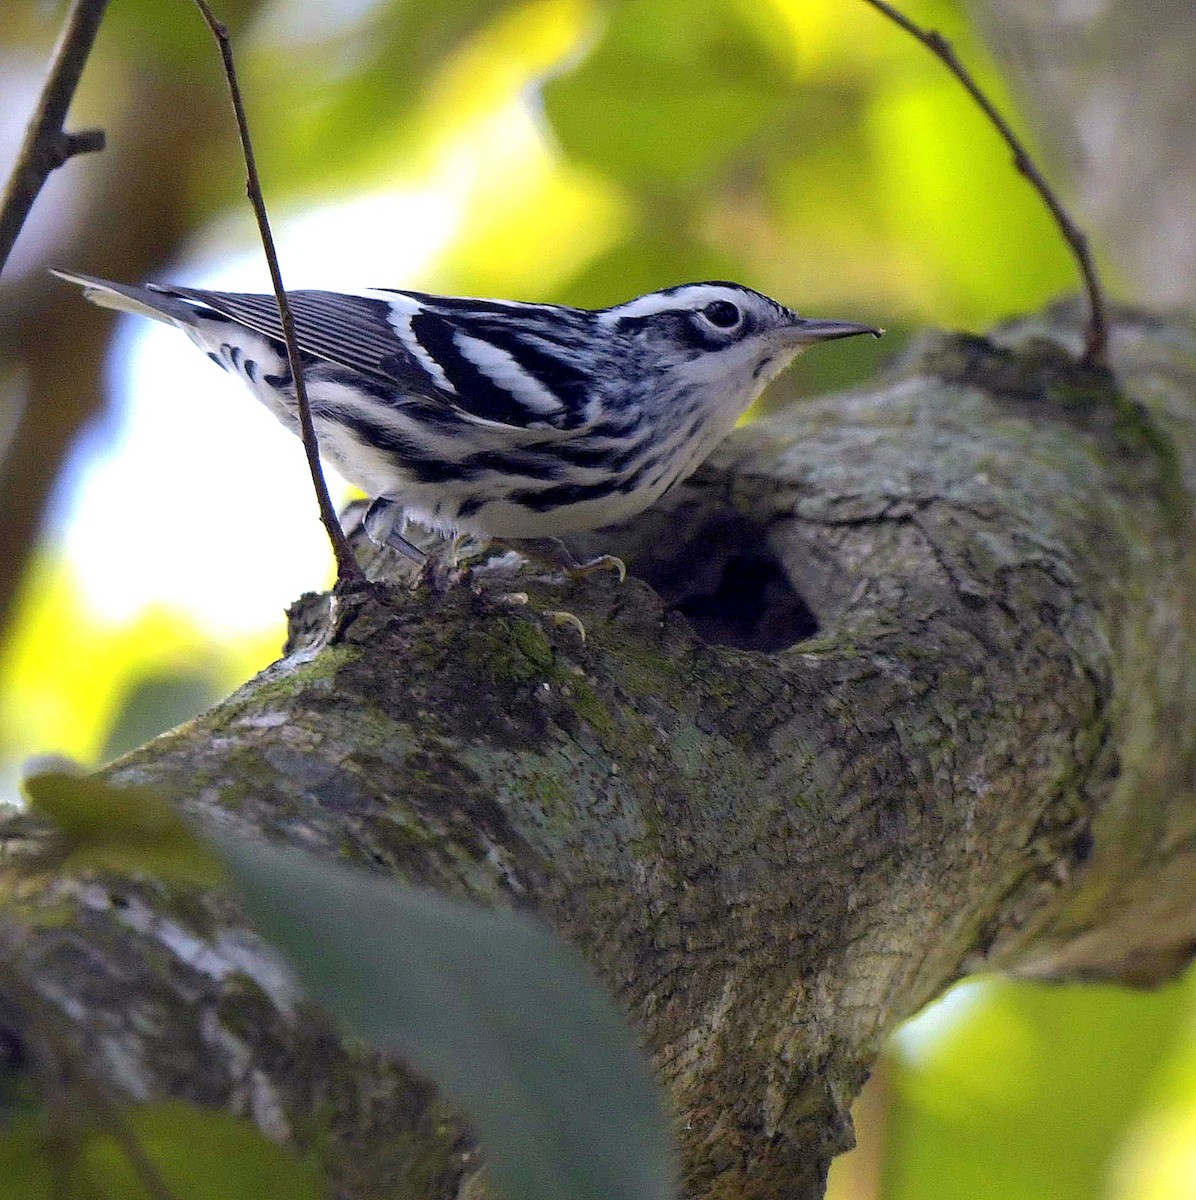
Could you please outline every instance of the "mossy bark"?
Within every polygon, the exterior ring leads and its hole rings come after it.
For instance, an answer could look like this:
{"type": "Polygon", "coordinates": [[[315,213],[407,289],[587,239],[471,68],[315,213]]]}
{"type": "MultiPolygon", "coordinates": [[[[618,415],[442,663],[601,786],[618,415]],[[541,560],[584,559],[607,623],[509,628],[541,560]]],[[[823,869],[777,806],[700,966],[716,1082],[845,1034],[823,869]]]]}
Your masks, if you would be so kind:
{"type": "MultiPolygon", "coordinates": [[[[107,778],[163,789],[200,820],[275,838],[476,901],[531,909],[584,950],[640,1033],[675,1104],[690,1197],[817,1197],[831,1157],[851,1142],[847,1110],[887,1032],[968,970],[994,968],[1051,976],[1160,981],[1186,963],[1196,942],[1196,535],[1196,328],[1122,312],[1114,340],[1116,377],[1079,371],[1067,355],[1079,342],[1073,313],[1063,309],[982,338],[929,337],[873,387],[800,405],[736,433],[696,477],[633,526],[575,546],[622,553],[634,575],[567,583],[529,569],[436,587],[391,581],[357,594],[299,605],[289,654],[214,710],[109,767],[107,778]],[[801,609],[802,639],[778,650],[788,618],[801,609]],[[550,619],[552,609],[575,613],[589,636],[550,619]]],[[[12,827],[7,949],[29,982],[69,1023],[112,1091],[126,1097],[178,1096],[252,1115],[270,1136],[321,1156],[339,1197],[444,1197],[471,1193],[480,1159],[469,1137],[425,1082],[338,1039],[222,894],[184,895],[161,883],[32,872],[12,827]]]]}

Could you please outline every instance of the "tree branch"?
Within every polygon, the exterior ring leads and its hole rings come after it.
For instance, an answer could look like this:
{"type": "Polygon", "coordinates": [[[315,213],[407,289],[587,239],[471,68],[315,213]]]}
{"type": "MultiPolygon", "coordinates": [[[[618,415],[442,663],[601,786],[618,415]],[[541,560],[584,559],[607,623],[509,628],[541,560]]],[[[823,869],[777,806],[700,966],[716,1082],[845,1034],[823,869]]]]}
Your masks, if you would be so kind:
{"type": "Polygon", "coordinates": [[[319,449],[292,314],[285,290],[267,214],[227,29],[214,15],[205,0],[194,0],[218,45],[235,115],[247,173],[247,194],[253,208],[276,299],[289,367],[295,386],[301,436],[322,522],[330,542],[337,566],[338,582],[349,585],[363,581],[363,577],[330,499],[319,456],[319,449]]]}
{"type": "Polygon", "coordinates": [[[1060,200],[1037,167],[1026,148],[959,58],[950,42],[938,32],[922,28],[884,0],[864,0],[928,48],[959,81],[1011,150],[1015,167],[1039,194],[1076,259],[1088,298],[1089,311],[1082,366],[1107,367],[1108,324],[1104,296],[1085,235],[1071,219],[1060,200]]]}
{"type": "MultiPolygon", "coordinates": [[[[157,787],[197,819],[247,837],[270,836],[482,903],[534,910],[585,953],[637,1028],[676,1107],[688,1196],[820,1196],[829,1159],[851,1142],[848,1108],[888,1031],[965,973],[985,967],[1059,978],[1159,981],[1183,966],[1196,943],[1196,524],[1190,518],[1196,491],[1196,327],[1125,312],[1118,321],[1116,377],[1078,367],[1064,349],[1082,323],[1070,309],[981,338],[931,338],[874,387],[806,403],[736,433],[668,503],[599,541],[640,578],[569,583],[527,567],[513,577],[491,571],[441,593],[390,573],[393,556],[380,550],[367,570],[392,581],[344,598],[310,597],[294,609],[289,654],[211,712],[105,769],[111,782],[157,787]],[[585,621],[585,644],[545,616],[563,608],[585,621]]],[[[22,817],[5,834],[10,961],[53,1008],[68,1016],[108,1088],[118,1096],[175,1096],[252,1115],[272,1138],[320,1158],[337,1197],[475,1195],[480,1161],[473,1138],[425,1081],[336,1037],[222,892],[186,892],[143,878],[65,876],[22,817]]]]}
{"type": "Polygon", "coordinates": [[[66,117],[109,0],[74,0],[52,55],[50,72],[44,85],[0,204],[0,274],[35,201],[51,172],[77,154],[95,152],[104,149],[105,137],[100,129],[67,134],[64,129],[66,117]]]}

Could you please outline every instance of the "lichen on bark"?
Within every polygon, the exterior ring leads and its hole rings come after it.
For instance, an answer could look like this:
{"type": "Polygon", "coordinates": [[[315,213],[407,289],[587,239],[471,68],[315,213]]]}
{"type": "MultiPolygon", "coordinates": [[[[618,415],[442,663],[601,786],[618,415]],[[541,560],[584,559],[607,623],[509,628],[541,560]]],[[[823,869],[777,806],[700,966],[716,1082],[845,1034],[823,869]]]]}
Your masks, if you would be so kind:
{"type": "MultiPolygon", "coordinates": [[[[830,1158],[851,1141],[847,1110],[887,1032],[965,972],[984,966],[1061,977],[1163,978],[1188,960],[1196,937],[1193,541],[1188,515],[1196,485],[1196,336],[1191,323],[1122,312],[1114,338],[1116,377],[1075,368],[1076,316],[1064,307],[981,338],[927,337],[870,388],[803,403],[736,433],[699,473],[631,527],[576,540],[575,553],[619,552],[633,576],[568,582],[532,566],[437,587],[414,585],[376,560],[374,589],[297,605],[288,655],[212,711],[105,769],[110,781],[154,785],[194,816],[488,904],[535,911],[587,955],[648,1048],[677,1112],[688,1196],[818,1196],[830,1158]],[[550,619],[553,609],[575,613],[588,637],[550,619]]],[[[125,1097],[174,1095],[251,1114],[272,1137],[320,1156],[339,1196],[449,1196],[475,1187],[478,1148],[426,1082],[345,1042],[289,988],[286,972],[220,892],[180,897],[162,883],[32,873],[13,832],[8,869],[21,888],[7,915],[9,955],[125,1097]]]]}

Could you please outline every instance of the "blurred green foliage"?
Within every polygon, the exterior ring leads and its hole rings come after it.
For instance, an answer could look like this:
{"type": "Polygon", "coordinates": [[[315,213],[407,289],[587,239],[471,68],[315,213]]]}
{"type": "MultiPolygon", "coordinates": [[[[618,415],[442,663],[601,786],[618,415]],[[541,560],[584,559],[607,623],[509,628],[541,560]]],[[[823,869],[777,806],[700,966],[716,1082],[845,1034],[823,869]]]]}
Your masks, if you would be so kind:
{"type": "MultiPolygon", "coordinates": [[[[248,1119],[213,1110],[203,1110],[178,1102],[161,1102],[135,1107],[126,1114],[128,1130],[158,1174],[172,1200],[317,1200],[325,1194],[316,1164],[300,1160],[268,1141],[248,1119]]],[[[97,1128],[72,1130],[71,1144],[50,1141],[43,1117],[23,1116],[0,1128],[0,1200],[63,1200],[82,1195],[94,1200],[157,1200],[149,1188],[118,1140],[97,1128]]]]}
{"type": "MultiPolygon", "coordinates": [[[[233,29],[262,169],[275,220],[361,193],[430,187],[455,214],[454,233],[425,277],[370,282],[601,305],[687,278],[736,277],[813,314],[879,321],[899,336],[807,357],[773,389],[768,405],[868,375],[908,329],[925,324],[980,327],[1076,287],[1071,265],[1039,204],[961,91],[918,46],[864,5],[844,0],[365,0],[335,7],[312,0],[219,0],[233,29]]],[[[1196,1193],[1196,1071],[1190,983],[1151,996],[997,983],[921,1054],[893,1060],[885,1196],[1171,1199],[1196,1193]],[[1149,1176],[1141,1163],[1181,1165],[1149,1176]]],[[[281,639],[281,615],[250,640],[216,640],[197,614],[147,606],[136,618],[117,623],[98,616],[51,545],[30,581],[17,631],[0,658],[0,754],[8,761],[52,749],[87,760],[122,750],[213,699],[273,656],[281,639]]],[[[189,138],[198,112],[183,101],[173,113],[124,111],[139,76],[160,71],[207,106],[219,81],[214,50],[190,4],[129,0],[113,5],[78,103],[78,118],[120,128],[168,120],[189,138]]],[[[253,245],[231,117],[222,137],[195,137],[187,191],[197,242],[214,256],[253,245]]],[[[907,0],[909,14],[944,31],[1020,128],[1026,126],[977,36],[963,0],[907,0]]],[[[20,1],[0,6],[0,48],[24,62],[47,54],[63,6],[20,1]]],[[[90,212],[98,238],[118,219],[155,220],[132,204],[129,214],[90,212]]]]}
{"type": "Polygon", "coordinates": [[[730,4],[706,6],[685,0],[640,0],[615,6],[594,48],[576,67],[547,81],[543,89],[545,111],[561,147],[570,158],[595,166],[633,192],[696,197],[713,187],[729,164],[759,143],[784,154],[784,148],[769,132],[780,127],[799,90],[793,69],[792,48],[779,30],[750,19],[751,8],[730,4]]]}
{"type": "MultiPolygon", "coordinates": [[[[878,1159],[884,1200],[1178,1200],[1196,1190],[1196,1005],[1196,976],[1192,976],[1152,993],[1098,985],[1050,985],[994,979],[964,985],[896,1038],[883,1068],[888,1104],[885,1134],[869,1151],[878,1159]]],[[[845,1170],[840,1186],[832,1188],[830,1200],[853,1200],[845,1170]]]]}
{"type": "Polygon", "coordinates": [[[63,836],[67,854],[61,865],[62,870],[148,876],[188,886],[218,886],[228,879],[214,853],[198,840],[176,808],[146,788],[115,788],[95,777],[54,770],[35,774],[25,781],[24,790],[32,808],[50,820],[63,836]]]}

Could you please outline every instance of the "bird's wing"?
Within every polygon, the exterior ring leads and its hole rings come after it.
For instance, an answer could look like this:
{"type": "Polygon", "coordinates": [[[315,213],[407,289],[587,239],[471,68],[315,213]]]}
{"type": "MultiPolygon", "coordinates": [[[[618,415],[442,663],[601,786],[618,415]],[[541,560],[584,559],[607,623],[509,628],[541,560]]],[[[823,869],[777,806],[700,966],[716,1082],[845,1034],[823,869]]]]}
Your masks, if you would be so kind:
{"type": "MultiPolygon", "coordinates": [[[[561,317],[546,315],[573,311],[481,301],[466,301],[401,292],[359,295],[309,290],[288,292],[299,348],[303,352],[396,388],[397,393],[446,405],[466,419],[518,430],[575,431],[588,424],[589,376],[570,360],[566,340],[560,338],[561,317]]],[[[228,293],[181,287],[153,287],[153,291],[195,302],[281,343],[284,338],[274,296],[228,293]]]]}

